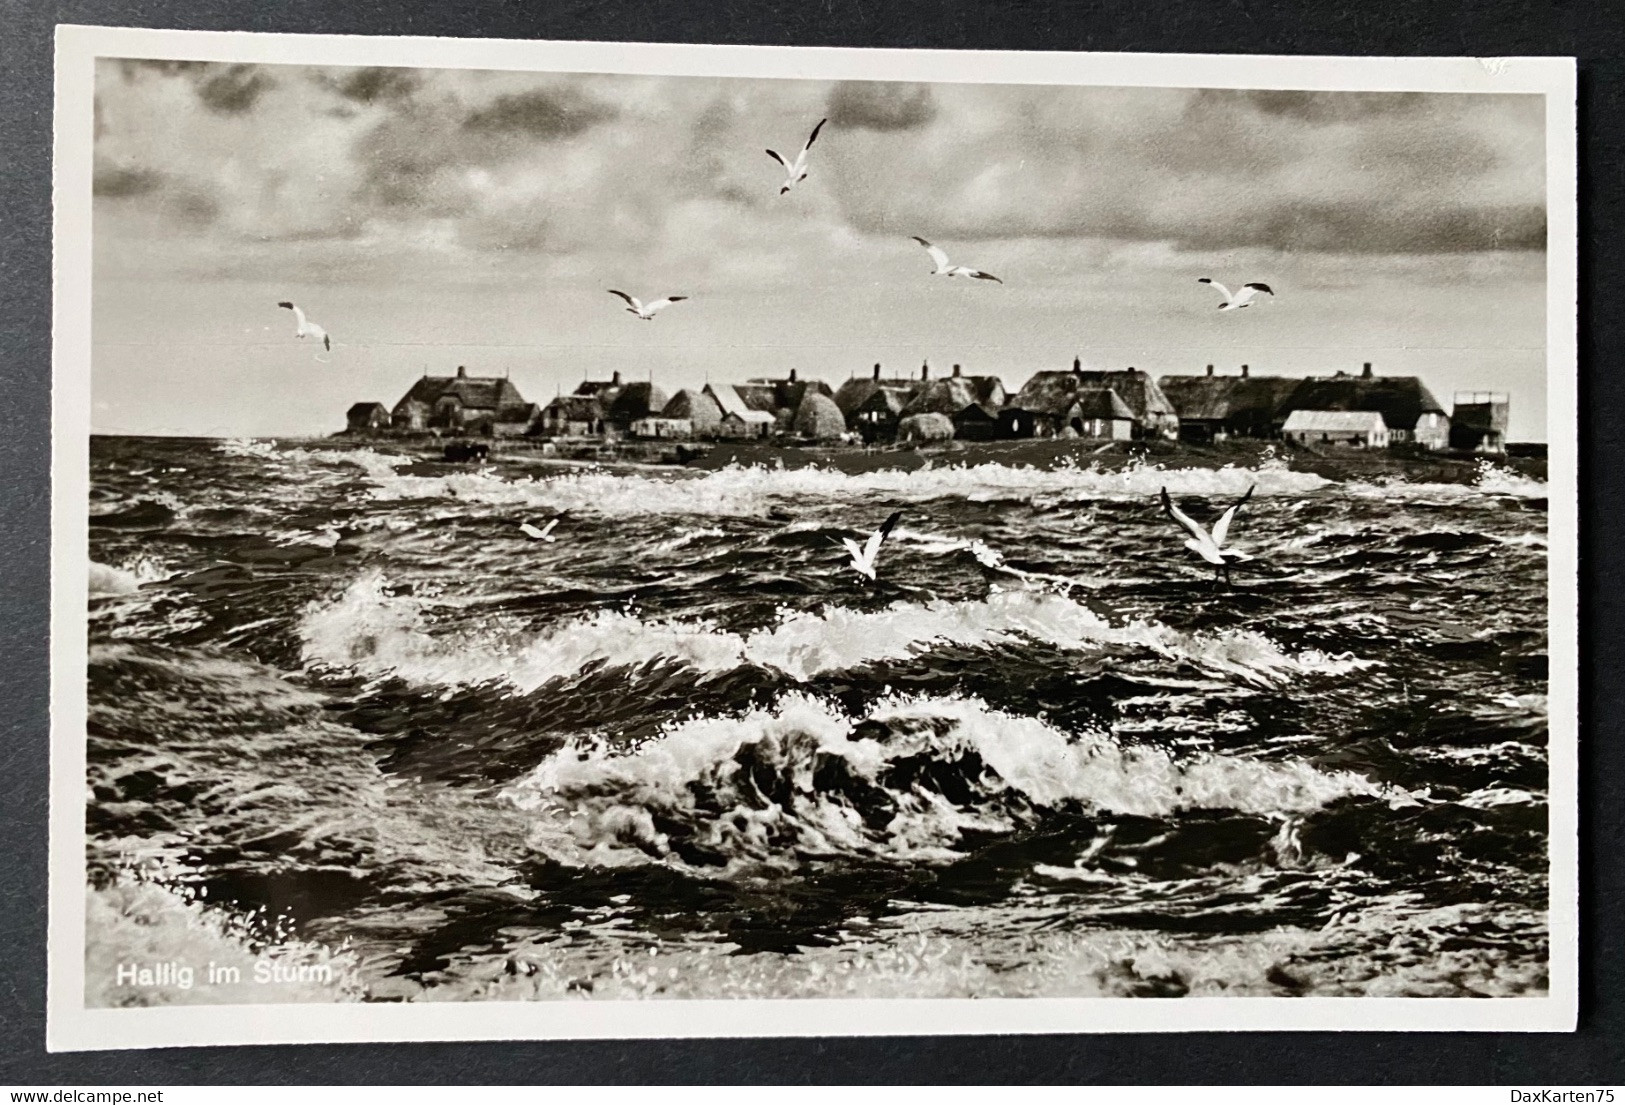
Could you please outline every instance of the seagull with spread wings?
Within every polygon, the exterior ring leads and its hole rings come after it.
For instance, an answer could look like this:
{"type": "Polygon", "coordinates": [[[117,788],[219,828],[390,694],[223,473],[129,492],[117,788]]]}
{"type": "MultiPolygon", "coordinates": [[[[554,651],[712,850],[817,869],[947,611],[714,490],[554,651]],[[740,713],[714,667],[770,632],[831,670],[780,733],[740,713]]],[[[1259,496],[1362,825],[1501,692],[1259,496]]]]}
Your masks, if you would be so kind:
{"type": "Polygon", "coordinates": [[[788,162],[776,151],[770,148],[765,151],[772,158],[785,170],[786,179],[780,189],[780,195],[787,193],[793,186],[806,178],[807,168],[808,152],[816,140],[821,129],[828,118],[820,120],[793,162],[788,162]]]}
{"type": "Polygon", "coordinates": [[[296,323],[295,337],[302,340],[307,338],[320,343],[326,350],[331,351],[331,340],[324,328],[308,319],[303,310],[290,301],[280,301],[277,306],[293,311],[296,323]]]}
{"type": "Polygon", "coordinates": [[[655,314],[664,309],[689,297],[683,296],[669,296],[646,304],[636,297],[615,289],[608,289],[609,293],[621,298],[628,304],[626,311],[645,321],[652,321],[655,314]]]}
{"type": "Polygon", "coordinates": [[[561,512],[546,522],[545,526],[539,527],[529,522],[522,522],[519,526],[520,531],[529,539],[551,543],[555,541],[552,532],[567,512],[561,512]]]}
{"type": "Polygon", "coordinates": [[[927,250],[936,266],[931,275],[952,277],[965,276],[973,279],[986,280],[1003,283],[1001,279],[987,272],[960,265],[952,264],[945,251],[920,237],[914,235],[913,239],[927,250]]]}
{"type": "Polygon", "coordinates": [[[1221,575],[1226,585],[1231,586],[1230,564],[1248,558],[1243,554],[1224,547],[1230,527],[1238,511],[1251,497],[1255,488],[1251,486],[1242,498],[1225,509],[1209,531],[1182,511],[1171,501],[1165,486],[1161,490],[1161,502],[1165,513],[1191,535],[1184,543],[1185,547],[1196,553],[1215,568],[1215,588],[1221,575]]]}
{"type": "Polygon", "coordinates": [[[1198,278],[1199,283],[1208,284],[1220,291],[1224,298],[1218,310],[1224,311],[1244,308],[1252,304],[1258,295],[1267,294],[1273,298],[1275,294],[1268,284],[1251,282],[1245,284],[1234,294],[1224,285],[1209,278],[1198,278]]]}
{"type": "Polygon", "coordinates": [[[841,543],[852,558],[850,567],[856,572],[872,581],[876,579],[875,560],[885,538],[890,534],[901,516],[902,510],[893,512],[876,531],[872,532],[861,548],[852,538],[842,537],[841,543]]]}

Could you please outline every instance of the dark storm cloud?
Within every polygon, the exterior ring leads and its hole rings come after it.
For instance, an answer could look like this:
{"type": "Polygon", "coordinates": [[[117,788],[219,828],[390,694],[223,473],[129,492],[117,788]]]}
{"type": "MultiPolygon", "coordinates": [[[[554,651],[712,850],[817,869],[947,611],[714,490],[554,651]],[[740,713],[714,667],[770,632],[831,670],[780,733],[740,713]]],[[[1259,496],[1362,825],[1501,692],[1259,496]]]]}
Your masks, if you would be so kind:
{"type": "Polygon", "coordinates": [[[1424,94],[1091,89],[1046,91],[990,89],[979,104],[961,92],[939,94],[956,126],[888,143],[885,187],[875,179],[836,182],[850,224],[869,233],[913,232],[952,239],[1085,238],[1166,243],[1176,248],[1206,250],[1253,248],[1358,254],[1536,250],[1544,246],[1543,127],[1539,97],[1424,94]]]}
{"type": "Polygon", "coordinates": [[[929,85],[885,82],[842,82],[831,92],[827,107],[827,114],[832,124],[838,128],[865,129],[884,132],[906,131],[926,125],[937,116],[937,105],[929,85]]]}
{"type": "Polygon", "coordinates": [[[1301,203],[1261,206],[1230,220],[1186,226],[1174,241],[1188,248],[1231,248],[1237,246],[1259,246],[1278,250],[1356,253],[1455,253],[1485,250],[1538,250],[1545,246],[1546,226],[1545,210],[1540,205],[1442,206],[1383,207],[1362,200],[1333,203],[1301,203]]]}
{"type": "Polygon", "coordinates": [[[1317,123],[1338,123],[1414,113],[1425,109],[1430,98],[1427,94],[1411,92],[1341,92],[1274,90],[1246,90],[1234,92],[1213,92],[1207,93],[1231,100],[1239,100],[1263,114],[1317,123]]]}
{"type": "Polygon", "coordinates": [[[615,117],[615,109],[572,88],[559,87],[501,95],[489,104],[470,112],[464,125],[471,130],[492,133],[515,133],[543,139],[553,139],[573,137],[615,117]]]}
{"type": "Polygon", "coordinates": [[[381,67],[367,67],[348,71],[342,75],[329,76],[325,83],[345,99],[364,104],[392,102],[409,97],[420,87],[423,78],[412,69],[381,67]]]}
{"type": "Polygon", "coordinates": [[[204,106],[217,113],[233,115],[249,111],[263,94],[275,86],[275,80],[255,65],[231,65],[210,73],[197,82],[197,95],[204,106]]]}
{"type": "Polygon", "coordinates": [[[162,183],[162,175],[154,170],[127,166],[96,164],[93,176],[93,194],[98,197],[117,198],[129,198],[147,195],[158,190],[162,183]]]}
{"type": "Polygon", "coordinates": [[[114,59],[122,76],[126,81],[133,81],[144,73],[153,73],[164,77],[189,76],[205,72],[209,67],[209,63],[192,61],[182,61],[162,59],[127,59],[114,59]]]}

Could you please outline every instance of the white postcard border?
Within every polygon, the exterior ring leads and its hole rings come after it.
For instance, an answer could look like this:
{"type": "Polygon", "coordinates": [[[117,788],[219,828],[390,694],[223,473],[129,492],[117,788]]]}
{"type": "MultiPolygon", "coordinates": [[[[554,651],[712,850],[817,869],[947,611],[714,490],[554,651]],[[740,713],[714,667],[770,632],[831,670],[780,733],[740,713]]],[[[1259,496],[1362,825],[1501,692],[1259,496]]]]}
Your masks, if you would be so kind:
{"type": "Polygon", "coordinates": [[[52,1051],[200,1045],[607,1038],[1297,1030],[1573,1031],[1578,1012],[1578,578],[1575,73],[1573,59],[1313,57],[881,50],[195,32],[63,25],[57,28],[55,86],[52,528],[50,893],[47,1046],[52,1051]],[[820,79],[1319,90],[1544,93],[1547,105],[1548,257],[1547,345],[1550,544],[1550,993],[1546,997],[1495,999],[1428,998],[938,999],[769,999],[199,1006],[140,1009],[87,1009],[84,1004],[87,580],[91,333],[91,189],[94,63],[101,56],[278,63],[820,79]]]}

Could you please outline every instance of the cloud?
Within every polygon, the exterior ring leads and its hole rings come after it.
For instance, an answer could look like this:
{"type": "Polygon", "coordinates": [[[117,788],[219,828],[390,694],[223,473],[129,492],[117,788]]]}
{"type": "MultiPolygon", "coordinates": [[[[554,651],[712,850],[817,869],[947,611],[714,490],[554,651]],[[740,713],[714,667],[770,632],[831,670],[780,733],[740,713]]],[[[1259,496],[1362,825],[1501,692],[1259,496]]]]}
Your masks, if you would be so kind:
{"type": "Polygon", "coordinates": [[[883,132],[895,132],[915,129],[929,124],[937,116],[937,107],[930,85],[886,82],[842,82],[835,87],[828,99],[826,113],[832,124],[839,128],[862,129],[883,132]]]}
{"type": "Polygon", "coordinates": [[[546,140],[573,137],[615,117],[613,109],[568,86],[498,96],[491,104],[472,111],[464,124],[472,130],[491,133],[515,133],[546,140]]]}
{"type": "Polygon", "coordinates": [[[259,67],[254,65],[231,65],[205,75],[197,82],[197,94],[200,101],[212,111],[233,115],[249,111],[266,91],[274,87],[275,81],[259,67]]]}
{"type": "Polygon", "coordinates": [[[1544,242],[1543,135],[1538,97],[1425,95],[1270,93],[1158,89],[960,88],[941,88],[938,103],[953,125],[866,144],[864,160],[836,183],[851,224],[868,233],[914,233],[951,239],[1088,238],[1166,242],[1183,249],[1315,250],[1344,253],[1435,252],[1540,248],[1544,242]]]}
{"type": "Polygon", "coordinates": [[[112,198],[127,198],[147,195],[158,190],[162,183],[162,175],[153,169],[97,163],[93,175],[93,196],[112,198]]]}
{"type": "Polygon", "coordinates": [[[1104,266],[1132,264],[1113,243],[1172,251],[1308,251],[1336,256],[1540,249],[1544,239],[1544,129],[1538,97],[764,81],[373,68],[348,69],[105,62],[97,108],[98,233],[203,235],[219,249],[246,243],[331,243],[332,271],[343,272],[343,254],[416,255],[490,272],[490,258],[532,254],[543,264],[639,272],[653,265],[684,274],[762,272],[775,281],[872,248],[875,236],[997,242],[988,264],[1029,241],[1035,256],[1102,257],[1104,266]],[[777,170],[760,151],[801,137],[821,109],[830,115],[805,186],[780,198],[777,170]],[[1064,253],[1043,243],[1080,243],[1064,253]]]}
{"type": "Polygon", "coordinates": [[[1425,110],[1429,98],[1426,94],[1413,92],[1342,92],[1275,90],[1228,90],[1221,92],[1207,92],[1232,107],[1238,100],[1267,115],[1290,118],[1317,123],[1347,122],[1378,117],[1408,114],[1425,110]]]}
{"type": "Polygon", "coordinates": [[[412,95],[421,85],[422,79],[418,72],[410,69],[383,67],[368,67],[343,71],[339,74],[321,74],[322,81],[345,99],[362,104],[387,103],[404,99],[412,95]]]}

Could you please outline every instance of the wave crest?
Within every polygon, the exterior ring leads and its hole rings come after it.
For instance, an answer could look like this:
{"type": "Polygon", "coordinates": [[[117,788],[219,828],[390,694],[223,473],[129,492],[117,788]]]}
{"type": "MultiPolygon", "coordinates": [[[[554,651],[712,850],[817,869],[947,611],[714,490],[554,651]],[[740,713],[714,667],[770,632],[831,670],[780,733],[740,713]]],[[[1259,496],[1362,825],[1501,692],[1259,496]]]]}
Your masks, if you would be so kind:
{"type": "Polygon", "coordinates": [[[385,578],[375,571],[357,579],[337,601],[308,608],[301,625],[305,663],[430,686],[505,683],[524,694],[597,663],[633,668],[659,662],[687,665],[705,674],[719,674],[752,664],[803,682],[821,674],[910,658],[934,647],[988,648],[1031,640],[1065,650],[1140,649],[1256,685],[1275,685],[1299,675],[1340,675],[1371,665],[1368,661],[1316,652],[1289,653],[1260,633],[1244,630],[1186,633],[1152,621],[1112,625],[1089,608],[1059,594],[1035,591],[998,591],[981,600],[900,602],[875,612],[833,606],[817,611],[786,611],[776,625],[747,633],[732,632],[705,621],[645,620],[631,613],[603,611],[540,630],[458,631],[439,637],[428,627],[429,602],[413,596],[391,595],[385,578]]]}
{"type": "Polygon", "coordinates": [[[1388,797],[1386,789],[1355,773],[1321,771],[1303,762],[1268,762],[1226,755],[1177,756],[1161,748],[1121,745],[1101,733],[1071,735],[1035,718],[999,712],[972,698],[894,698],[883,701],[861,720],[806,695],[790,694],[770,708],[731,718],[705,717],[678,723],[627,754],[593,741],[562,749],[505,792],[507,799],[534,816],[529,845],[555,861],[575,866],[616,866],[660,862],[683,868],[751,872],[766,867],[793,871],[807,861],[843,857],[931,863],[955,859],[968,834],[1008,833],[1038,820],[1044,811],[1075,808],[1081,812],[1162,818],[1184,810],[1215,809],[1264,816],[1304,813],[1346,796],[1388,797]]]}
{"type": "Polygon", "coordinates": [[[1033,495],[1091,498],[1155,496],[1164,485],[1177,494],[1237,496],[1256,484],[1258,495],[1301,494],[1328,485],[1327,479],[1269,463],[1254,469],[1240,467],[1164,469],[1156,465],[1132,464],[1116,470],[1066,465],[1052,470],[987,464],[851,474],[813,467],[792,470],[733,466],[701,476],[682,474],[656,476],[578,472],[537,479],[508,480],[492,472],[470,472],[431,477],[403,475],[368,467],[377,499],[453,498],[490,505],[558,511],[568,510],[616,517],[674,513],[716,516],[752,516],[762,514],[777,501],[876,499],[914,501],[953,497],[982,502],[1029,500],[1033,495]]]}

